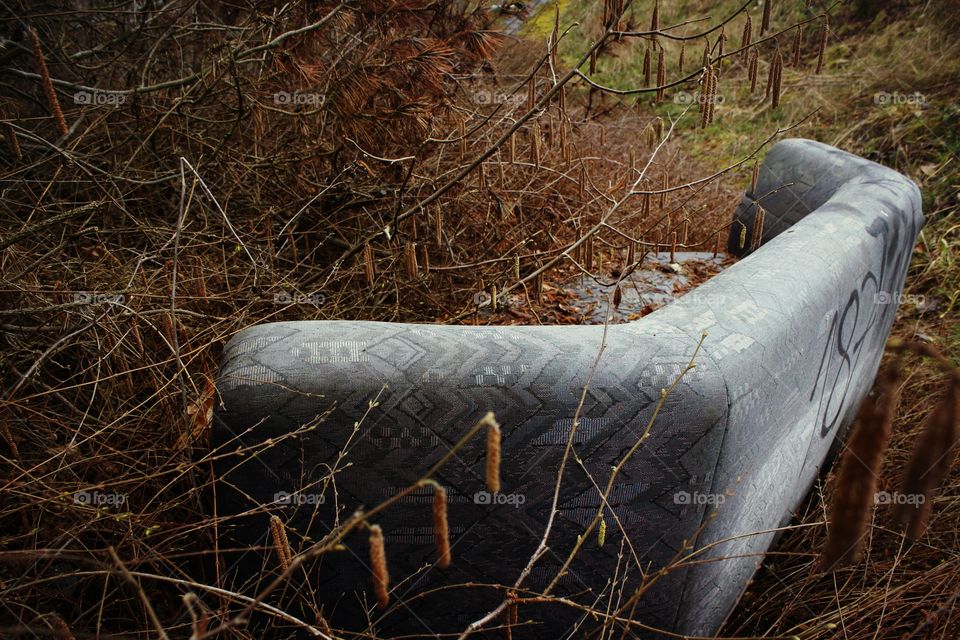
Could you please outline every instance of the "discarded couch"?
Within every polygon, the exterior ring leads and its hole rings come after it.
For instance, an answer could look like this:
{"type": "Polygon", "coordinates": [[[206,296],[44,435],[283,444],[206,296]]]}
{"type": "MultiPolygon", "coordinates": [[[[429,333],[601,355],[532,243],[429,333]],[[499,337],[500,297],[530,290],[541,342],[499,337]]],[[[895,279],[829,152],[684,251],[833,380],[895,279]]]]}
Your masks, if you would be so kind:
{"type": "MultiPolygon", "coordinates": [[[[847,427],[876,374],[923,218],[919,191],[912,181],[889,169],[817,142],[791,138],[775,145],[763,161],[754,193],[746,193],[733,217],[728,250],[745,258],[672,304],[634,322],[609,327],[596,370],[604,329],[600,326],[452,326],[344,321],[271,323],[244,329],[227,344],[220,372],[215,426],[219,511],[227,540],[254,549],[236,554],[226,575],[251,592],[276,572],[267,518],[273,513],[288,524],[293,550],[304,550],[361,507],[370,508],[419,479],[488,410],[503,427],[501,493],[484,492],[484,438],[469,441],[435,476],[448,492],[453,564],[444,570],[435,565],[429,489],[416,492],[376,516],[385,534],[392,589],[390,607],[375,606],[364,531],[346,537],[343,550],[321,556],[294,583],[310,582],[314,600],[335,627],[428,637],[462,630],[502,601],[539,543],[549,518],[556,476],[583,390],[592,372],[562,485],[548,548],[518,591],[520,598],[538,593],[550,582],[598,509],[611,470],[642,434],[664,389],[682,372],[706,332],[693,368],[666,399],[647,438],[616,478],[605,511],[605,541],[588,540],[551,593],[567,602],[520,602],[513,638],[574,638],[614,614],[639,637],[661,637],[651,629],[712,636],[730,612],[780,528],[805,497],[839,434],[847,427]],[[759,203],[765,216],[759,249],[749,252],[759,203]],[[241,446],[257,454],[227,455],[241,446]]],[[[291,599],[279,592],[268,600],[280,609],[291,599]]]]}

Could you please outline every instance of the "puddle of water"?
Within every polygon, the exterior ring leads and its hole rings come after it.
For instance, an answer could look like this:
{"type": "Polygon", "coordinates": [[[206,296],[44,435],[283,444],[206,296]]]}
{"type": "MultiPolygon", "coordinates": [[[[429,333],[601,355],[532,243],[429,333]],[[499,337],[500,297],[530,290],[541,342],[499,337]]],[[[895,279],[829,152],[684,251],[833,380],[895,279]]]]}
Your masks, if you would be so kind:
{"type": "MultiPolygon", "coordinates": [[[[638,319],[671,302],[709,278],[723,270],[727,259],[726,255],[696,252],[676,252],[675,257],[677,262],[670,264],[669,253],[662,253],[658,256],[650,255],[644,260],[644,266],[623,279],[620,284],[621,298],[619,306],[612,311],[611,324],[622,323],[638,319]]],[[[600,283],[588,278],[582,279],[578,276],[562,284],[563,288],[574,295],[570,310],[581,317],[580,324],[603,324],[615,287],[611,278],[600,283]]]]}
{"type": "MultiPolygon", "coordinates": [[[[620,281],[621,297],[619,306],[612,310],[611,325],[636,320],[673,301],[723,270],[732,261],[723,253],[714,257],[711,252],[676,252],[674,264],[670,262],[668,251],[655,256],[647,255],[642,267],[620,281]]],[[[533,312],[522,295],[512,295],[500,301],[501,307],[493,314],[487,306],[479,311],[479,318],[489,324],[603,324],[616,284],[616,278],[608,274],[598,282],[587,277],[575,276],[558,283],[544,284],[544,298],[533,312]]]]}

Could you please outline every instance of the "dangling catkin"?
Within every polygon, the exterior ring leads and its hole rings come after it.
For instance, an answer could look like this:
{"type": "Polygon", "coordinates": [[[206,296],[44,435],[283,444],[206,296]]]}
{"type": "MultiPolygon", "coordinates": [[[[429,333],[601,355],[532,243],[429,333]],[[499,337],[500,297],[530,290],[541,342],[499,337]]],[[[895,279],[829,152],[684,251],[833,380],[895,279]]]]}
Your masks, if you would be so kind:
{"type": "Polygon", "coordinates": [[[644,86],[649,87],[651,83],[651,67],[650,50],[648,49],[644,52],[643,67],[644,86]]]}
{"type": "Polygon", "coordinates": [[[815,73],[820,74],[823,67],[826,43],[829,29],[829,21],[828,14],[824,13],[820,29],[820,36],[818,44],[817,57],[817,63],[815,73]]]}
{"type": "Polygon", "coordinates": [[[500,471],[501,449],[501,431],[500,427],[493,418],[492,414],[488,414],[487,443],[487,450],[485,476],[487,491],[491,493],[498,493],[500,490],[500,471]]]}
{"type": "Polygon", "coordinates": [[[17,444],[6,421],[2,421],[0,424],[0,435],[2,435],[12,454],[13,458],[19,460],[20,456],[17,444]]]}
{"type": "Polygon", "coordinates": [[[756,206],[757,209],[754,222],[754,227],[751,245],[751,250],[756,250],[760,245],[762,241],[763,228],[765,215],[764,209],[758,204],[756,206]]]}
{"type": "Polygon", "coordinates": [[[772,90],[775,71],[775,65],[774,60],[772,57],[768,69],[768,75],[766,83],[765,90],[764,98],[767,99],[769,98],[772,90]]]}
{"type": "Polygon", "coordinates": [[[285,572],[289,569],[292,558],[292,553],[285,530],[285,526],[278,516],[274,515],[270,517],[270,529],[275,549],[280,565],[281,571],[285,572]]]}
{"type": "Polygon", "coordinates": [[[656,101],[661,103],[664,99],[665,86],[665,51],[661,48],[659,52],[657,70],[657,84],[656,101]]]}
{"type": "Polygon", "coordinates": [[[5,122],[4,127],[7,140],[11,151],[11,155],[18,160],[22,160],[22,153],[15,130],[9,122],[5,122]]]}
{"type": "Polygon", "coordinates": [[[56,613],[52,613],[47,617],[51,622],[51,626],[56,640],[75,640],[75,637],[66,622],[56,613]]]}
{"type": "Polygon", "coordinates": [[[779,48],[775,49],[773,66],[774,70],[771,106],[775,109],[780,105],[781,92],[781,85],[783,62],[782,55],[779,48]]]}
{"type": "Polygon", "coordinates": [[[177,327],[177,319],[169,312],[163,314],[163,318],[165,333],[170,344],[176,344],[178,340],[177,327]]]}
{"type": "Polygon", "coordinates": [[[442,247],[443,231],[442,218],[442,214],[439,205],[435,210],[434,216],[435,224],[435,241],[438,248],[442,247]]]}
{"type": "MultiPolygon", "coordinates": [[[[659,31],[659,0],[655,0],[655,1],[652,13],[650,31],[654,32],[659,31]]],[[[655,33],[650,37],[655,44],[657,41],[657,34],[655,33]]]]}
{"type": "Polygon", "coordinates": [[[740,47],[744,50],[741,55],[742,59],[747,60],[749,53],[753,50],[748,48],[752,40],[752,21],[751,16],[747,15],[742,34],[740,47]]]}
{"type": "Polygon", "coordinates": [[[710,120],[710,99],[712,91],[711,85],[712,79],[712,70],[708,65],[704,70],[701,85],[699,105],[700,113],[700,122],[701,128],[706,128],[710,120]]]}
{"type": "Polygon", "coordinates": [[[720,66],[713,68],[711,66],[710,75],[710,95],[707,101],[707,124],[713,123],[713,113],[717,106],[717,84],[720,77],[720,66]]]}
{"type": "Polygon", "coordinates": [[[446,490],[438,484],[434,486],[433,501],[433,523],[436,547],[437,549],[437,565],[442,568],[446,568],[450,566],[451,562],[451,551],[449,537],[449,531],[447,513],[447,497],[446,490]]]}
{"type": "Polygon", "coordinates": [[[900,362],[896,357],[878,376],[875,395],[868,394],[862,402],[850,441],[842,459],[834,496],[830,511],[830,525],[828,538],[821,560],[821,569],[831,571],[860,557],[865,529],[868,524],[875,497],[882,459],[890,438],[899,398],[900,362]]]}
{"type": "Polygon", "coordinates": [[[427,244],[423,244],[421,247],[421,259],[423,271],[425,275],[430,273],[430,265],[429,254],[427,244]]]}
{"type": "Polygon", "coordinates": [[[207,291],[205,279],[205,270],[201,259],[197,257],[194,262],[195,268],[195,276],[197,283],[197,295],[202,300],[206,300],[207,296],[207,291]]]}
{"type": "Polygon", "coordinates": [[[383,532],[380,526],[375,524],[370,526],[369,553],[373,576],[374,588],[379,605],[385,608],[389,603],[389,577],[383,532]]]}
{"type": "Polygon", "coordinates": [[[684,60],[685,54],[685,42],[682,42],[678,62],[678,69],[679,73],[683,73],[684,60]]]}
{"type": "Polygon", "coordinates": [[[903,477],[901,484],[901,495],[913,499],[898,502],[895,517],[899,524],[906,527],[907,536],[915,540],[923,535],[932,511],[934,492],[942,483],[953,464],[958,433],[958,420],[960,416],[960,383],[954,381],[947,389],[925,421],[925,429],[918,442],[903,477]]]}
{"type": "Polygon", "coordinates": [[[131,316],[130,329],[131,329],[130,334],[137,351],[141,356],[145,356],[145,350],[141,335],[138,326],[136,316],[131,316]]]}
{"type": "Polygon", "coordinates": [[[649,125],[643,129],[642,141],[645,147],[649,149],[654,147],[656,145],[655,134],[652,126],[649,125]]]}
{"type": "MultiPolygon", "coordinates": [[[[329,623],[320,611],[317,611],[315,615],[316,626],[320,629],[321,632],[328,636],[333,636],[333,633],[329,623]]],[[[197,638],[198,636],[202,634],[198,634],[197,638]]]]}
{"type": "Polygon", "coordinates": [[[536,168],[539,169],[541,164],[541,143],[542,145],[541,136],[541,130],[539,122],[534,121],[531,132],[532,140],[532,154],[533,156],[532,161],[536,168]]]}
{"type": "MultiPolygon", "coordinates": [[[[364,247],[363,254],[365,276],[368,286],[372,286],[375,278],[375,269],[373,251],[370,244],[366,244],[364,247]]],[[[439,220],[439,212],[438,210],[437,215],[439,220]]]]}
{"type": "Polygon", "coordinates": [[[772,0],[764,0],[764,3],[762,17],[762,22],[759,34],[762,37],[770,27],[771,9],[772,0]]]}
{"type": "Polygon", "coordinates": [[[61,136],[66,136],[69,132],[57,95],[54,89],[50,75],[43,52],[41,43],[37,31],[31,27],[28,31],[32,41],[34,54],[40,71],[41,81],[46,93],[50,109],[55,121],[58,131],[61,136]]]}
{"type": "Polygon", "coordinates": [[[548,45],[549,47],[551,64],[553,68],[557,68],[557,51],[559,40],[559,24],[560,20],[559,3],[555,4],[555,14],[553,28],[548,45]]]}

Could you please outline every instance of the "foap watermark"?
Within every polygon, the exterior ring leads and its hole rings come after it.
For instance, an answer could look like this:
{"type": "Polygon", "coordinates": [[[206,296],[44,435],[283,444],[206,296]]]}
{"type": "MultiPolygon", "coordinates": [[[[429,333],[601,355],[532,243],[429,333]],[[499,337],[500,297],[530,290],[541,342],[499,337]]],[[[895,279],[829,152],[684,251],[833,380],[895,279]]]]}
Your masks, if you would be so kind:
{"type": "Polygon", "coordinates": [[[679,491],[673,494],[674,503],[678,505],[709,505],[718,506],[724,503],[726,496],[723,494],[715,494],[695,492],[679,491]]]}
{"type": "Polygon", "coordinates": [[[95,90],[79,90],[73,96],[74,103],[80,105],[101,105],[118,106],[126,102],[127,97],[126,94],[119,92],[95,90]]]}
{"type": "Polygon", "coordinates": [[[720,104],[724,104],[725,98],[722,94],[718,94],[712,97],[707,96],[699,92],[678,91],[673,97],[673,102],[680,105],[703,104],[707,103],[720,104]]]}
{"type": "Polygon", "coordinates": [[[918,306],[922,306],[926,303],[923,295],[904,294],[900,292],[891,293],[883,291],[879,291],[874,294],[874,304],[893,304],[898,305],[902,303],[911,304],[918,306]]]}
{"type": "Polygon", "coordinates": [[[311,493],[290,493],[285,491],[281,491],[274,494],[274,503],[285,506],[309,506],[325,504],[325,497],[323,494],[311,493]]]}
{"type": "Polygon", "coordinates": [[[524,102],[528,98],[524,95],[516,94],[509,94],[501,92],[494,92],[486,90],[480,90],[473,93],[473,99],[476,104],[483,105],[496,105],[505,104],[518,105],[524,102]]]}
{"type": "Polygon", "coordinates": [[[524,494],[516,493],[506,494],[508,493],[492,493],[485,491],[479,491],[474,494],[474,503],[478,505],[510,505],[518,508],[525,503],[526,499],[524,494]]]}
{"type": "Polygon", "coordinates": [[[695,289],[692,291],[683,295],[683,298],[691,301],[695,301],[699,304],[704,304],[710,306],[722,306],[727,304],[730,299],[727,295],[716,293],[702,293],[695,289]]]}
{"type": "Polygon", "coordinates": [[[75,303],[92,305],[93,304],[125,304],[127,298],[122,294],[108,294],[82,291],[74,293],[73,300],[75,303]]]}
{"type": "Polygon", "coordinates": [[[106,507],[120,507],[126,503],[126,495],[114,492],[86,491],[80,491],[73,494],[73,500],[75,504],[87,506],[106,507]]]}
{"type": "MultiPolygon", "coordinates": [[[[497,293],[496,308],[513,308],[523,306],[527,304],[526,296],[519,294],[510,294],[502,295],[497,293]]],[[[490,292],[486,291],[481,291],[474,294],[473,299],[474,306],[480,307],[491,306],[493,298],[490,292]]]]}
{"type": "Polygon", "coordinates": [[[325,301],[325,297],[322,293],[310,294],[291,293],[284,291],[273,294],[273,303],[281,305],[304,304],[323,305],[325,301]]]}
{"type": "Polygon", "coordinates": [[[879,106],[896,105],[906,105],[923,107],[927,105],[927,99],[925,95],[917,91],[910,93],[904,93],[897,91],[891,92],[878,92],[873,95],[874,104],[879,106]]]}
{"type": "Polygon", "coordinates": [[[876,505],[891,504],[899,505],[903,504],[917,506],[926,503],[926,496],[923,494],[907,494],[896,492],[879,491],[875,493],[874,501],[876,505]]]}
{"type": "Polygon", "coordinates": [[[283,91],[273,93],[273,99],[276,104],[283,105],[292,105],[319,106],[323,104],[325,100],[325,94],[321,93],[303,93],[297,92],[291,93],[283,91]]]}

